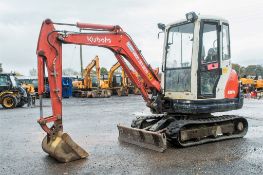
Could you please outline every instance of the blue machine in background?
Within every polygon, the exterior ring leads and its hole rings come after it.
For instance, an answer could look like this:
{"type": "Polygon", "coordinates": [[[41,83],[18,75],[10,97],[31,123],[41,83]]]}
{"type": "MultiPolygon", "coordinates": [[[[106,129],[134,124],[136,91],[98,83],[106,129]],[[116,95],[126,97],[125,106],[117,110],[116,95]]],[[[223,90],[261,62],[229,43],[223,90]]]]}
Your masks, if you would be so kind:
{"type": "Polygon", "coordinates": [[[73,89],[72,83],[72,79],[69,77],[62,77],[62,97],[64,98],[68,98],[72,96],[72,87],[73,89]]]}
{"type": "MultiPolygon", "coordinates": [[[[62,97],[64,98],[68,98],[72,96],[72,90],[73,86],[72,83],[72,79],[69,77],[62,77],[62,97]]],[[[49,85],[46,77],[45,86],[45,90],[44,97],[45,97],[49,98],[50,96],[50,90],[49,85]]]]}

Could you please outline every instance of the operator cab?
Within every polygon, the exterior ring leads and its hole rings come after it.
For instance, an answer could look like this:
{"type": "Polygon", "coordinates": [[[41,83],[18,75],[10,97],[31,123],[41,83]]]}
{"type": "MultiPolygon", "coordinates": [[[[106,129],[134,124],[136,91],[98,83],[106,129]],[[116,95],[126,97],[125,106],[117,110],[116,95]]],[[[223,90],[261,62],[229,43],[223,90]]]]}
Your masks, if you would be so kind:
{"type": "Polygon", "coordinates": [[[13,88],[17,87],[17,84],[15,78],[13,74],[1,73],[0,76],[0,92],[7,90],[11,90],[13,88]]]}
{"type": "Polygon", "coordinates": [[[164,24],[158,24],[159,28],[164,31],[165,35],[164,50],[162,70],[162,85],[165,101],[167,108],[173,107],[173,111],[169,112],[196,113],[208,113],[238,109],[242,107],[243,101],[239,93],[239,85],[237,75],[231,68],[231,60],[230,44],[229,25],[227,20],[221,18],[208,16],[197,16],[194,12],[186,13],[186,19],[165,26],[164,24]]]}

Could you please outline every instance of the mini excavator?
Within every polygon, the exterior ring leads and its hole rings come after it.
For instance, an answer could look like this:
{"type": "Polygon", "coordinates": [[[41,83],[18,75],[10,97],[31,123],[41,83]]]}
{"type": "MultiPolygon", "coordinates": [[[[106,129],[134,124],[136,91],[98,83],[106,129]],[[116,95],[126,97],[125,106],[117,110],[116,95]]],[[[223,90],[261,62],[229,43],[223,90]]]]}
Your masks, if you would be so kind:
{"type": "Polygon", "coordinates": [[[141,94],[153,114],[140,116],[133,120],[130,128],[120,124],[117,126],[119,130],[119,140],[162,152],[167,148],[167,141],[174,145],[185,147],[223,140],[243,137],[247,133],[248,123],[246,119],[240,116],[228,115],[215,116],[211,113],[240,109],[243,105],[243,98],[240,92],[240,86],[236,72],[231,67],[231,56],[230,47],[229,24],[227,20],[217,17],[196,15],[193,11],[186,14],[186,18],[167,25],[159,23],[158,27],[164,34],[164,42],[162,66],[161,70],[162,74],[161,83],[129,35],[119,25],[106,25],[83,23],[69,24],[52,22],[49,18],[43,21],[37,46],[39,87],[38,91],[40,98],[40,117],[38,121],[41,127],[47,134],[42,143],[43,150],[61,162],[67,162],[87,157],[88,153],[72,140],[68,134],[63,132],[62,115],[61,79],[62,75],[62,44],[75,44],[102,47],[112,51],[125,72],[130,79],[140,90],[141,94]],[[45,66],[47,67],[50,90],[52,109],[53,114],[47,117],[43,116],[42,101],[42,95],[44,91],[44,74],[45,66]],[[81,32],[68,31],[55,29],[54,25],[66,25],[80,28],[81,32]],[[133,74],[128,66],[127,61],[145,82],[143,83],[133,74]],[[151,91],[151,95],[146,91],[145,84],[151,91]]]}

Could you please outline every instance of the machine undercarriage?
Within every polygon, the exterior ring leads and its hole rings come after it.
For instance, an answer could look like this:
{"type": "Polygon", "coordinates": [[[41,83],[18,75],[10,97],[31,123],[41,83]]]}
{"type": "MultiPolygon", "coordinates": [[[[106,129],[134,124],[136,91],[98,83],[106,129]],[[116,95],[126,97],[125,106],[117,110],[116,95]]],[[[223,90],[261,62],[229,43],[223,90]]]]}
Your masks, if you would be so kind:
{"type": "Polygon", "coordinates": [[[246,133],[248,128],[248,124],[246,119],[242,117],[233,115],[214,116],[210,114],[191,115],[183,114],[155,114],[157,115],[140,116],[133,120],[131,126],[133,128],[128,128],[119,124],[118,126],[120,133],[119,140],[127,142],[151,149],[162,152],[166,149],[167,141],[168,141],[173,145],[181,147],[185,147],[223,140],[243,137],[246,133]]]}

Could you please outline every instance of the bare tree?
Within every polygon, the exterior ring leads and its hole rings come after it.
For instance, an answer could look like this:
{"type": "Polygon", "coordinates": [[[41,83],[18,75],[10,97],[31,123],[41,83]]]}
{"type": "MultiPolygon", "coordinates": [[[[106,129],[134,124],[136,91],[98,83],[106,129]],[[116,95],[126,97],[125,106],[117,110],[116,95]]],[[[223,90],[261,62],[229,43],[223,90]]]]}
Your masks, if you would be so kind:
{"type": "Polygon", "coordinates": [[[34,68],[29,71],[30,76],[37,76],[37,70],[34,68]]]}
{"type": "Polygon", "coordinates": [[[3,72],[2,63],[0,63],[0,73],[2,73],[3,72]]]}
{"type": "Polygon", "coordinates": [[[71,68],[66,68],[62,70],[62,75],[67,76],[79,76],[80,75],[79,72],[76,71],[71,68]]]}

